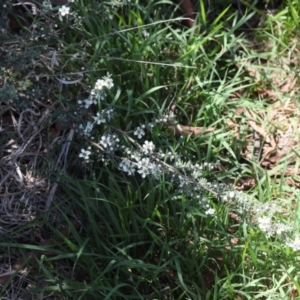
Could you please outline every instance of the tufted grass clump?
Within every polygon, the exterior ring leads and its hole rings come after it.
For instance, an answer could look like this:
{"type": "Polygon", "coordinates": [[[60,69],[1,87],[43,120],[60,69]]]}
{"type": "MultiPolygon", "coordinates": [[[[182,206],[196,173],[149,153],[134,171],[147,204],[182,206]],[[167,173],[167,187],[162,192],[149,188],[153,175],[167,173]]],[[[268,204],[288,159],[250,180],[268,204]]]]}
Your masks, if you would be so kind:
{"type": "MultiPolygon", "coordinates": [[[[268,57],[268,53],[249,47],[249,36],[238,32],[245,19],[229,6],[206,11],[206,4],[200,0],[199,30],[183,28],[178,7],[165,1],[143,5],[132,1],[110,1],[98,3],[87,0],[82,2],[70,2],[56,8],[46,2],[31,26],[24,31],[32,37],[25,41],[27,51],[20,50],[19,55],[28,61],[28,53],[36,53],[31,58],[32,64],[18,69],[9,60],[1,70],[0,102],[18,119],[16,132],[10,132],[2,138],[11,149],[1,162],[13,175],[14,181],[2,173],[3,211],[9,212],[4,203],[15,203],[13,214],[16,221],[4,230],[1,239],[3,264],[11,265],[10,270],[2,266],[3,274],[9,274],[8,280],[0,279],[3,288],[0,297],[18,299],[23,297],[57,299],[295,299],[300,291],[299,282],[298,253],[300,249],[297,199],[299,195],[298,189],[272,177],[256,160],[243,157],[246,136],[252,135],[250,128],[244,128],[244,134],[237,135],[231,125],[235,119],[242,128],[252,118],[245,114],[236,114],[240,107],[259,113],[271,103],[264,99],[254,99],[259,93],[258,83],[248,72],[247,65],[268,57]],[[42,16],[49,21],[48,35],[33,38],[42,16]],[[239,189],[237,183],[247,175],[256,182],[248,191],[239,189]],[[19,262],[20,271],[13,267],[15,261],[19,262]],[[171,18],[165,18],[168,10],[172,11],[171,18]],[[26,105],[18,101],[27,98],[26,105]]],[[[271,28],[280,21],[281,27],[287,24],[279,17],[269,21],[270,27],[256,30],[275,44],[280,38],[271,28]]],[[[291,41],[289,32],[278,44],[274,55],[279,57],[291,41]]],[[[291,9],[282,11],[288,17],[288,29],[297,17],[291,9]]],[[[289,101],[284,94],[281,101],[289,101]]]]}

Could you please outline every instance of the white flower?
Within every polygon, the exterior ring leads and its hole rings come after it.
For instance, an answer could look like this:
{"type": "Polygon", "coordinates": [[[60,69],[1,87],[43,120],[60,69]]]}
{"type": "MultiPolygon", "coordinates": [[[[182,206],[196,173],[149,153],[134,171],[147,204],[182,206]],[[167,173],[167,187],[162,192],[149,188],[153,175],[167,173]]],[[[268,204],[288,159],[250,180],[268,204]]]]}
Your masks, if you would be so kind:
{"type": "Polygon", "coordinates": [[[80,152],[79,157],[81,157],[88,162],[89,160],[89,156],[91,153],[91,151],[87,150],[81,149],[81,154],[80,152]]]}
{"type": "Polygon", "coordinates": [[[96,106],[97,102],[95,99],[88,98],[90,99],[83,100],[85,101],[85,108],[87,109],[93,104],[95,104],[96,106]]]}
{"type": "Polygon", "coordinates": [[[133,165],[131,165],[128,169],[127,173],[129,174],[127,175],[133,175],[135,172],[136,171],[133,165]]]}
{"type": "Polygon", "coordinates": [[[147,168],[151,168],[152,166],[149,160],[149,158],[144,158],[140,160],[140,162],[139,160],[137,164],[139,169],[147,168]]]}
{"type": "Polygon", "coordinates": [[[135,168],[134,164],[130,163],[132,162],[127,162],[127,168],[126,173],[127,171],[128,175],[133,175],[135,172],[136,171],[135,168]]]}
{"type": "Polygon", "coordinates": [[[108,75],[103,77],[103,79],[98,79],[95,84],[94,90],[98,91],[98,92],[104,89],[105,88],[110,89],[114,86],[113,81],[110,77],[111,76],[108,72],[108,75]]]}
{"type": "Polygon", "coordinates": [[[124,160],[119,164],[119,167],[122,171],[127,172],[128,171],[129,163],[128,161],[124,160]]]}
{"type": "Polygon", "coordinates": [[[144,168],[146,167],[143,168],[139,170],[138,169],[138,173],[140,173],[143,179],[144,178],[149,174],[149,172],[148,168],[144,168]]]}
{"type": "Polygon", "coordinates": [[[45,10],[52,10],[52,5],[50,1],[51,0],[47,0],[43,1],[42,5],[45,10]]]}
{"type": "Polygon", "coordinates": [[[70,10],[70,8],[64,5],[60,8],[59,7],[59,12],[61,16],[64,16],[69,14],[70,10]]]}
{"type": "Polygon", "coordinates": [[[105,86],[109,89],[111,89],[114,85],[113,80],[109,77],[111,77],[111,74],[107,73],[107,76],[104,76],[103,79],[105,82],[105,86]]]}
{"type": "Polygon", "coordinates": [[[235,194],[232,190],[231,192],[229,192],[228,196],[231,200],[232,199],[235,197],[235,194]]]}
{"type": "Polygon", "coordinates": [[[209,208],[205,213],[207,215],[214,215],[215,214],[215,210],[213,208],[209,208]]]}
{"type": "Polygon", "coordinates": [[[227,202],[228,198],[227,195],[223,195],[222,197],[221,195],[221,199],[225,202],[227,202]]]}
{"type": "Polygon", "coordinates": [[[87,122],[87,124],[86,128],[88,131],[92,131],[93,127],[93,124],[91,122],[87,122]]]}
{"type": "Polygon", "coordinates": [[[112,143],[110,135],[104,135],[106,136],[102,136],[100,142],[100,143],[104,148],[108,148],[107,147],[112,145],[112,143]]]}
{"type": "Polygon", "coordinates": [[[109,90],[110,89],[114,86],[113,80],[110,78],[106,78],[106,86],[109,90]]]}
{"type": "Polygon", "coordinates": [[[130,155],[131,159],[134,159],[136,161],[140,161],[141,157],[140,157],[139,153],[133,153],[131,154],[130,155]]]}
{"type": "Polygon", "coordinates": [[[289,246],[295,251],[296,251],[300,250],[300,239],[298,235],[297,237],[295,237],[294,241],[289,242],[288,245],[289,246]]]}
{"type": "Polygon", "coordinates": [[[257,219],[258,224],[258,228],[259,227],[261,231],[266,232],[268,232],[272,230],[271,218],[270,217],[266,217],[264,216],[257,219]]]}
{"type": "Polygon", "coordinates": [[[102,90],[105,86],[105,81],[102,79],[98,79],[95,84],[95,90],[99,90],[98,91],[102,90]]]}
{"type": "Polygon", "coordinates": [[[93,129],[93,124],[91,122],[87,122],[85,129],[82,124],[80,126],[79,124],[79,129],[82,130],[83,134],[89,136],[91,132],[93,129]]]}
{"type": "Polygon", "coordinates": [[[89,135],[90,133],[93,129],[93,124],[91,122],[87,122],[87,124],[85,130],[86,135],[89,135]]]}
{"type": "Polygon", "coordinates": [[[119,144],[118,144],[120,140],[116,135],[106,134],[102,136],[99,142],[103,147],[110,151],[112,151],[116,150],[119,146],[119,144]]]}
{"type": "Polygon", "coordinates": [[[94,115],[93,117],[95,121],[98,125],[102,123],[106,123],[106,120],[101,113],[97,112],[96,117],[94,115]]]}
{"type": "Polygon", "coordinates": [[[91,104],[92,106],[92,100],[85,100],[85,108],[88,109],[91,104]]]}
{"type": "Polygon", "coordinates": [[[103,112],[106,114],[106,118],[109,120],[112,118],[114,111],[113,109],[108,109],[103,112]]]}
{"type": "Polygon", "coordinates": [[[132,175],[134,174],[136,170],[135,169],[134,164],[131,163],[131,162],[127,160],[123,160],[119,165],[119,168],[123,171],[128,173],[128,175],[132,175]]]}
{"type": "Polygon", "coordinates": [[[158,179],[162,172],[162,170],[161,165],[153,163],[151,163],[151,173],[154,177],[158,179]]]}
{"type": "Polygon", "coordinates": [[[138,174],[139,172],[144,179],[146,176],[146,175],[150,174],[150,173],[155,166],[155,165],[150,162],[149,158],[144,158],[139,161],[138,160],[137,166],[139,170],[138,169],[138,174]]]}
{"type": "Polygon", "coordinates": [[[291,230],[290,226],[286,225],[282,223],[279,223],[274,226],[277,236],[278,235],[280,235],[291,230]]]}
{"type": "Polygon", "coordinates": [[[145,131],[140,127],[139,126],[135,129],[134,134],[135,135],[139,138],[139,139],[143,137],[144,134],[145,136],[145,131]]]}
{"type": "Polygon", "coordinates": [[[145,141],[143,147],[145,153],[149,154],[154,151],[155,145],[152,143],[154,142],[145,141]]]}
{"type": "Polygon", "coordinates": [[[91,98],[83,100],[78,100],[77,103],[82,106],[83,106],[87,109],[93,104],[97,104],[97,101],[91,98]]]}

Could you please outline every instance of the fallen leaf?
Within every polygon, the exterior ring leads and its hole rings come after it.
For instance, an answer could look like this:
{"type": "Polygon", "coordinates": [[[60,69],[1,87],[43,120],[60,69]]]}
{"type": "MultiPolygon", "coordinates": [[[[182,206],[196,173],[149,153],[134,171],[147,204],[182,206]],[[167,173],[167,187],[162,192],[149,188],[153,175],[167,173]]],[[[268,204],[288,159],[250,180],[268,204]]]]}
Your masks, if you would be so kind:
{"type": "Polygon", "coordinates": [[[180,136],[182,135],[191,136],[189,135],[194,136],[201,134],[206,134],[211,132],[215,130],[215,128],[211,127],[213,128],[198,127],[188,126],[177,124],[175,124],[175,122],[171,120],[170,119],[167,123],[167,126],[173,130],[175,136],[180,136]]]}

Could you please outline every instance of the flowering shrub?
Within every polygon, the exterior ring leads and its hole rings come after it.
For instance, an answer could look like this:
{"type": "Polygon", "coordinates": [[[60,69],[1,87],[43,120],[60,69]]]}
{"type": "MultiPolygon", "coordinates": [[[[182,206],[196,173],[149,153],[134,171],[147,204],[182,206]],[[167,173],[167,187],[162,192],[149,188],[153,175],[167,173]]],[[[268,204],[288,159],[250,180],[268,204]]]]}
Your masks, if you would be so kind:
{"type": "MultiPolygon", "coordinates": [[[[137,174],[143,178],[150,176],[153,180],[161,180],[162,176],[176,188],[178,192],[183,194],[188,198],[197,200],[199,203],[199,208],[207,215],[213,216],[217,217],[215,209],[211,206],[211,202],[207,196],[208,193],[228,206],[233,210],[245,221],[250,225],[255,221],[259,229],[268,237],[276,235],[282,238],[292,249],[296,251],[300,249],[298,237],[290,238],[294,228],[280,222],[276,222],[276,213],[280,210],[278,206],[270,204],[263,204],[256,200],[250,198],[246,193],[235,191],[231,186],[221,183],[211,182],[204,177],[218,168],[219,162],[215,163],[194,164],[190,161],[184,161],[175,153],[164,153],[160,150],[156,151],[155,144],[151,141],[145,139],[141,145],[135,138],[141,140],[145,138],[147,130],[150,134],[155,126],[168,123],[170,117],[174,122],[174,118],[167,114],[146,124],[141,124],[129,132],[125,132],[120,129],[113,126],[113,114],[117,115],[114,108],[109,108],[97,112],[95,116],[92,116],[93,122],[88,121],[86,125],[80,125],[81,132],[88,137],[92,134],[94,126],[104,124],[106,125],[106,129],[96,144],[103,154],[109,155],[110,158],[105,160],[106,164],[116,162],[119,170],[130,176],[137,174]],[[132,143],[130,147],[124,145],[121,140],[126,139],[132,143]]],[[[93,104],[96,105],[98,101],[102,101],[106,99],[108,90],[112,89],[114,85],[110,74],[97,80],[89,98],[83,101],[79,100],[78,104],[87,109],[93,104]]],[[[89,145],[88,150],[82,149],[79,155],[86,163],[93,162],[89,157],[93,154],[89,145]]]]}

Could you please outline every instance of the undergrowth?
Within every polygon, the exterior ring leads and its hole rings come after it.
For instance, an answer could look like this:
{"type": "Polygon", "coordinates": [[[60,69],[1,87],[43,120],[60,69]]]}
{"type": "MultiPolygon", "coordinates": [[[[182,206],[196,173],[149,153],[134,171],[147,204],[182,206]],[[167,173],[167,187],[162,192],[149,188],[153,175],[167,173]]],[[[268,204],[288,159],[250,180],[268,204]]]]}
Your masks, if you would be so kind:
{"type": "MultiPolygon", "coordinates": [[[[288,1],[277,14],[270,15],[261,27],[248,32],[242,29],[251,14],[251,5],[243,17],[228,4],[222,10],[199,0],[200,13],[193,29],[183,27],[177,5],[164,1],[142,5],[131,1],[111,1],[98,3],[87,0],[53,8],[46,2],[30,25],[11,37],[13,43],[2,42],[0,81],[1,117],[4,125],[0,132],[1,150],[1,211],[4,216],[1,239],[2,276],[1,299],[63,299],[297,299],[300,290],[299,281],[298,253],[300,248],[298,194],[297,185],[287,184],[286,179],[297,181],[297,174],[285,173],[291,161],[299,165],[297,148],[293,148],[293,156],[285,156],[270,173],[261,163],[264,154],[258,155],[256,149],[249,150],[249,140],[257,125],[266,122],[261,112],[274,107],[274,103],[296,103],[290,116],[298,118],[297,83],[292,96],[282,91],[274,80],[274,70],[283,71],[280,62],[298,53],[298,14],[296,1],[288,1]],[[254,182],[249,189],[238,185],[246,179],[254,182]],[[34,199],[25,195],[34,191],[34,199]]],[[[297,56],[287,73],[297,73],[297,56]]],[[[270,133],[280,126],[268,124],[270,133]]]]}

